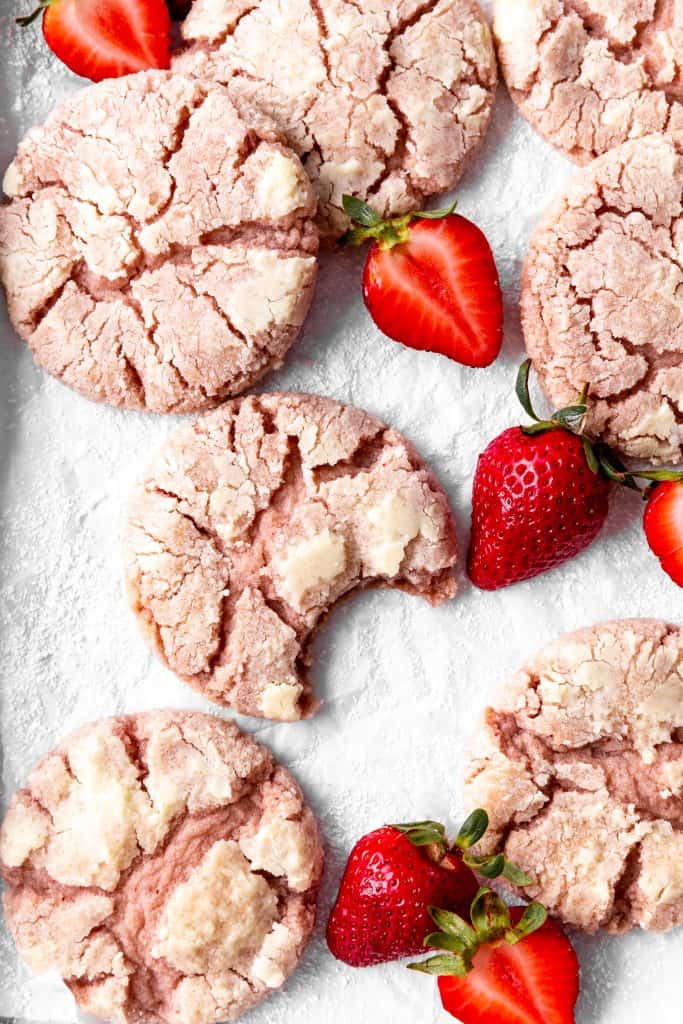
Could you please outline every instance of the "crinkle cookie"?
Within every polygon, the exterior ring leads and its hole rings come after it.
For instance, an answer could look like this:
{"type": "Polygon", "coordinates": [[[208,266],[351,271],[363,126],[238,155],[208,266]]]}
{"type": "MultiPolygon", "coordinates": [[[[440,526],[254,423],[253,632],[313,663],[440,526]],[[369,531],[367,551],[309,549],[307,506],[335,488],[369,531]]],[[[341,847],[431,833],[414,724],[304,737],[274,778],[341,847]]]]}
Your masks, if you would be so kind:
{"type": "Polygon", "coordinates": [[[453,517],[441,486],[404,437],[361,411],[314,395],[270,394],[235,400],[176,433],[155,460],[133,498],[126,542],[126,573],[130,602],[158,656],[179,676],[211,700],[247,714],[281,720],[296,720],[316,709],[307,671],[314,632],[339,597],[357,588],[379,583],[416,593],[436,605],[454,596],[456,588],[453,572],[457,551],[453,517]]]}
{"type": "Polygon", "coordinates": [[[525,117],[546,139],[582,164],[626,141],[649,134],[683,128],[683,7],[679,0],[494,0],[494,27],[500,62],[510,93],[525,117]]]}
{"type": "Polygon", "coordinates": [[[76,94],[24,139],[3,183],[11,204],[0,208],[0,277],[6,289],[10,318],[41,366],[88,398],[132,408],[174,413],[210,407],[249,386],[281,362],[300,330],[311,301],[316,273],[315,195],[298,158],[281,144],[272,124],[260,114],[241,118],[223,87],[161,72],[145,72],[95,85],[76,94]]]}
{"type": "Polygon", "coordinates": [[[118,1021],[205,1024],[234,1019],[281,986],[295,968],[313,928],[323,853],[315,820],[291,774],[275,764],[269,752],[231,724],[208,715],[175,711],[160,711],[94,722],[72,735],[37,765],[24,788],[13,797],[0,834],[0,869],[6,883],[5,915],[21,955],[36,973],[52,969],[60,973],[83,1012],[118,1021]]]}
{"type": "Polygon", "coordinates": [[[320,199],[319,225],[327,235],[340,235],[349,225],[340,205],[343,193],[361,195],[388,217],[421,208],[427,198],[453,187],[485,134],[490,118],[497,79],[496,59],[489,29],[476,0],[246,0],[196,0],[182,28],[186,46],[174,59],[174,69],[225,84],[239,107],[258,107],[272,117],[289,145],[301,156],[320,199]]]}
{"type": "Polygon", "coordinates": [[[487,851],[501,844],[507,856],[533,877],[535,883],[518,894],[541,900],[555,916],[590,933],[602,928],[618,933],[634,927],[662,931],[683,923],[683,629],[650,620],[629,620],[600,625],[559,638],[506,683],[485,713],[481,729],[472,743],[466,786],[466,805],[489,809],[492,827],[481,847],[487,851]]]}
{"type": "Polygon", "coordinates": [[[552,206],[532,240],[523,276],[521,306],[525,341],[544,390],[557,408],[576,400],[585,384],[590,384],[592,407],[587,430],[627,456],[662,463],[683,462],[683,131],[666,136],[659,135],[628,143],[600,158],[580,173],[565,196],[552,206]]]}

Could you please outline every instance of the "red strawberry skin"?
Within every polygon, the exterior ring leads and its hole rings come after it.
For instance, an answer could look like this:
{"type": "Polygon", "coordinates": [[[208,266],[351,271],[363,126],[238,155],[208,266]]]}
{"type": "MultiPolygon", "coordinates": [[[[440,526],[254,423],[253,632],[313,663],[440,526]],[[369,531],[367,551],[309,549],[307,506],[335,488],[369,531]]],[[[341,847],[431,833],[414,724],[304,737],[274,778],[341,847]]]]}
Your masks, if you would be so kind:
{"type": "Polygon", "coordinates": [[[356,844],[349,857],[336,902],[328,921],[327,938],[329,949],[336,958],[354,967],[365,967],[424,953],[423,939],[434,929],[427,907],[431,905],[457,910],[469,905],[478,889],[477,879],[457,853],[446,855],[450,867],[441,866],[430,859],[425,849],[414,846],[407,837],[388,825],[365,836],[356,844]]]}
{"type": "Polygon", "coordinates": [[[43,33],[48,45],[55,55],[77,74],[97,82],[106,78],[117,77],[150,68],[168,68],[170,64],[170,36],[171,20],[165,0],[55,0],[46,10],[43,19],[43,33]]]}
{"type": "Polygon", "coordinates": [[[683,482],[663,482],[656,487],[649,498],[644,517],[644,528],[649,545],[653,552],[660,560],[663,569],[679,587],[683,587],[683,482]]]}
{"type": "Polygon", "coordinates": [[[487,367],[499,356],[503,338],[503,299],[494,258],[487,239],[478,227],[459,215],[452,214],[440,220],[417,220],[410,224],[408,241],[385,249],[375,241],[371,247],[365,268],[363,289],[366,306],[379,329],[389,337],[412,348],[439,353],[467,366],[487,367]]]}
{"type": "Polygon", "coordinates": [[[576,556],[593,542],[607,518],[611,483],[589,468],[580,438],[561,428],[530,437],[516,426],[505,431],[489,445],[479,458],[473,488],[472,528],[467,571],[473,583],[483,590],[495,590],[535,576],[576,556]]]}
{"type": "MultiPolygon", "coordinates": [[[[474,956],[474,969],[465,977],[439,976],[438,985],[444,1009],[464,1024],[574,1024],[574,1011],[579,989],[579,966],[575,952],[558,923],[549,918],[540,929],[513,946],[503,940],[481,948],[474,956]]],[[[523,914],[523,908],[513,908],[510,916],[515,925],[523,914]]]]}

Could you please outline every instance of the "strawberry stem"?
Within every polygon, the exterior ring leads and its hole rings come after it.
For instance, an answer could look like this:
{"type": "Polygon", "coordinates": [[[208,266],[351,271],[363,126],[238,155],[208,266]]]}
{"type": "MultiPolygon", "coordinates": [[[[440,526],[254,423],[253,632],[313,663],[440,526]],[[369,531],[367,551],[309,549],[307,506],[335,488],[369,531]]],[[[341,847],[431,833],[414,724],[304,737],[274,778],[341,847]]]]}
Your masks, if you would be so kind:
{"type": "Polygon", "coordinates": [[[577,404],[557,411],[552,416],[550,420],[542,420],[536,413],[530,396],[529,381],[532,362],[529,358],[519,368],[515,389],[518,399],[529,416],[535,421],[532,425],[521,428],[526,435],[533,436],[548,432],[560,427],[581,436],[588,411],[587,401],[589,389],[589,385],[585,385],[577,404]]]}
{"type": "Polygon", "coordinates": [[[43,14],[45,10],[54,4],[57,0],[41,0],[37,8],[29,15],[21,17],[15,19],[17,24],[22,27],[25,27],[31,24],[43,14]]]}
{"type": "Polygon", "coordinates": [[[535,436],[557,429],[563,429],[581,438],[587,463],[592,473],[603,476],[614,483],[636,491],[647,498],[650,488],[641,489],[636,481],[643,480],[655,484],[662,482],[683,482],[683,471],[669,470],[629,470],[608,446],[602,443],[594,443],[583,434],[589,409],[588,400],[591,385],[585,384],[576,404],[554,412],[550,420],[541,420],[536,413],[530,396],[529,383],[532,361],[528,358],[519,368],[515,388],[517,397],[527,414],[534,420],[533,424],[520,427],[526,436],[535,436]]]}
{"type": "Polygon", "coordinates": [[[431,211],[412,212],[401,217],[385,220],[367,203],[358,197],[345,194],[342,198],[343,209],[354,225],[341,239],[343,245],[360,246],[368,240],[376,240],[383,249],[388,249],[408,241],[410,224],[414,221],[422,219],[433,220],[443,219],[453,214],[457,206],[457,201],[447,208],[431,211]]]}

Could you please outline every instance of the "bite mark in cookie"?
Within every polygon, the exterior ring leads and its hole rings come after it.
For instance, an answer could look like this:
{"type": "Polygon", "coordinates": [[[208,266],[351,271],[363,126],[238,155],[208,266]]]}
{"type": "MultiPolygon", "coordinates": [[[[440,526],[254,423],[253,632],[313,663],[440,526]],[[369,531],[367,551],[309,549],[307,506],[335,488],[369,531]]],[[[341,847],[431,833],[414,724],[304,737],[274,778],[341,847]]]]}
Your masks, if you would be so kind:
{"type": "Polygon", "coordinates": [[[154,712],[96,722],[71,736],[33,770],[27,785],[12,800],[0,834],[0,869],[7,885],[5,908],[7,922],[22,956],[35,971],[58,970],[84,1012],[126,1022],[143,1020],[168,1024],[205,1024],[234,1019],[283,984],[295,967],[312,930],[323,854],[316,823],[291,775],[276,765],[268,752],[229,723],[195,712],[154,712]]]}
{"type": "Polygon", "coordinates": [[[131,604],[155,648],[171,669],[210,699],[249,714],[290,721],[312,712],[315,703],[307,676],[312,635],[333,604],[352,589],[378,583],[402,587],[438,604],[452,597],[456,589],[453,572],[457,551],[453,519],[443,490],[406,439],[358,409],[315,396],[274,394],[235,400],[178,432],[161,452],[132,501],[126,545],[126,573],[131,604]]]}
{"type": "Polygon", "coordinates": [[[580,173],[564,197],[552,206],[532,239],[523,277],[521,308],[526,345],[547,396],[558,406],[571,404],[589,383],[591,401],[586,431],[629,457],[676,465],[683,460],[683,271],[679,254],[683,229],[683,131],[631,142],[607,154],[580,173]]]}
{"type": "Polygon", "coordinates": [[[633,138],[683,128],[683,78],[680,54],[683,41],[683,14],[678,0],[631,0],[627,3],[610,0],[494,0],[494,27],[502,69],[512,97],[526,118],[546,139],[582,164],[633,138]]]}
{"type": "Polygon", "coordinates": [[[680,856],[683,849],[683,630],[650,620],[629,620],[593,627],[562,637],[543,651],[505,685],[485,714],[482,727],[471,745],[472,757],[466,781],[466,805],[488,807],[492,823],[483,845],[503,844],[506,855],[535,880],[523,892],[525,898],[538,899],[565,922],[591,932],[601,927],[614,932],[637,927],[663,931],[683,922],[683,873],[680,856]]]}
{"type": "Polygon", "coordinates": [[[453,188],[488,127],[497,78],[496,61],[488,25],[475,0],[371,0],[360,4],[349,0],[196,0],[182,28],[186,46],[173,61],[175,70],[225,84],[240,109],[259,108],[272,117],[289,145],[301,156],[320,199],[319,224],[326,234],[341,235],[349,226],[340,201],[345,192],[369,199],[384,217],[422,208],[427,197],[453,188]]]}
{"type": "Polygon", "coordinates": [[[223,87],[162,72],[146,72],[83,89],[25,138],[3,182],[11,204],[0,209],[0,276],[7,292],[10,318],[42,367],[87,397],[115,405],[164,412],[181,412],[210,407],[245,389],[281,363],[300,330],[311,301],[316,273],[315,197],[298,158],[282,145],[272,123],[256,112],[248,122],[240,116],[223,87]]]}

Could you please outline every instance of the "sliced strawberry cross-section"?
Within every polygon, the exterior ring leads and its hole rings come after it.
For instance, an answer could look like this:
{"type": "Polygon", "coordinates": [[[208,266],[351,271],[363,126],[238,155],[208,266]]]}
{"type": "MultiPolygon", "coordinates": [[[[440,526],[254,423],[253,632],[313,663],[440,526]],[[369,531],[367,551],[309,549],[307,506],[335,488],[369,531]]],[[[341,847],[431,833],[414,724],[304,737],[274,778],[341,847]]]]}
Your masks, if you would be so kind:
{"type": "Polygon", "coordinates": [[[663,569],[677,585],[683,587],[683,480],[665,480],[654,487],[650,494],[644,517],[644,528],[649,545],[653,552],[660,560],[663,569]]]}
{"type": "Polygon", "coordinates": [[[539,903],[509,909],[490,889],[481,888],[472,903],[469,923],[454,913],[431,907],[431,916],[439,930],[425,938],[425,946],[440,951],[425,961],[408,965],[414,970],[438,977],[438,985],[444,1009],[464,1024],[573,1024],[575,1006],[579,989],[579,968],[576,954],[557,921],[548,918],[545,908],[539,903]]]}
{"type": "Polygon", "coordinates": [[[48,45],[54,54],[76,74],[97,81],[120,76],[151,68],[168,68],[170,64],[170,35],[171,21],[166,0],[42,0],[34,12],[26,17],[17,20],[24,27],[43,14],[43,34],[48,45]]]}
{"type": "Polygon", "coordinates": [[[343,240],[346,244],[357,245],[372,240],[365,267],[363,285],[365,303],[376,325],[388,337],[414,349],[438,353],[470,367],[487,367],[499,356],[503,337],[503,300],[494,258],[486,237],[476,225],[454,212],[455,204],[444,210],[420,212],[385,221],[368,205],[355,197],[344,196],[344,209],[356,226],[349,231],[343,240]]]}

